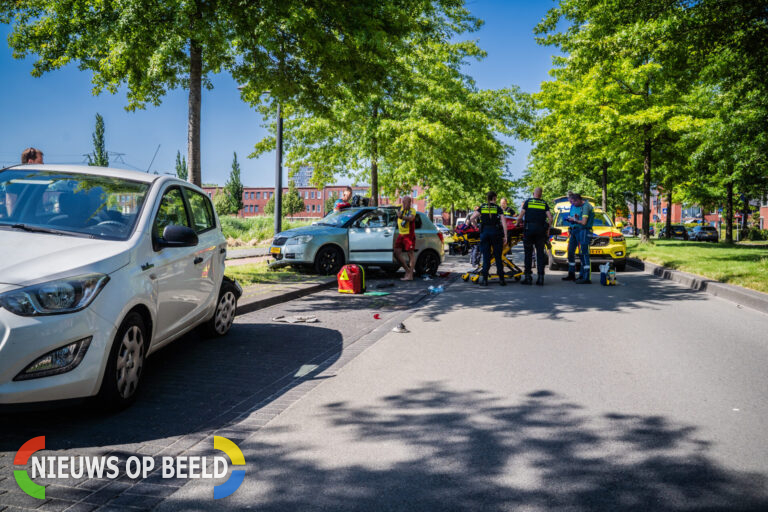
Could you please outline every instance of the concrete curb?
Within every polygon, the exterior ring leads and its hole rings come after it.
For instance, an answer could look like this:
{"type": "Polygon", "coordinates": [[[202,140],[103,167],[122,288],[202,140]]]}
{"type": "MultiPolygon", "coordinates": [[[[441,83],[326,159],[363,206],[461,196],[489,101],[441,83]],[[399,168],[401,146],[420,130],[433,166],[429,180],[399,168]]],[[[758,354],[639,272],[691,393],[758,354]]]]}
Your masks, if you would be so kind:
{"type": "Polygon", "coordinates": [[[693,274],[675,270],[659,265],[634,258],[628,258],[627,263],[648,273],[666,279],[671,280],[693,289],[703,291],[710,294],[753,309],[768,314],[768,294],[763,293],[737,286],[723,283],[693,274]]]}
{"type": "Polygon", "coordinates": [[[246,258],[259,257],[269,257],[269,248],[248,248],[246,249],[231,249],[227,251],[226,260],[233,260],[246,258]]]}
{"type": "Polygon", "coordinates": [[[246,303],[238,303],[236,314],[238,316],[296,299],[321,291],[332,288],[337,282],[335,276],[325,281],[318,283],[290,290],[254,300],[246,303]]]}

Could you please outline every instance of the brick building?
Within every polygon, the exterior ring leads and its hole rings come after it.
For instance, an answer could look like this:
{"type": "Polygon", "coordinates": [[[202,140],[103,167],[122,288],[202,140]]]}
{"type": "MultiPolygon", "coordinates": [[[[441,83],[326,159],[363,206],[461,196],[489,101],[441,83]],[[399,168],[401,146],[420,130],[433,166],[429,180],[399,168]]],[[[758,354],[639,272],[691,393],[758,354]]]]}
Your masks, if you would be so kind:
{"type": "MultiPolygon", "coordinates": [[[[345,185],[331,185],[319,190],[314,187],[296,187],[297,191],[303,199],[306,211],[293,216],[297,218],[320,218],[327,214],[324,210],[325,200],[330,197],[339,197],[345,189],[345,185]]],[[[274,187],[244,187],[243,198],[244,208],[238,212],[238,216],[249,217],[265,214],[264,209],[267,203],[272,197],[275,191],[274,187]]],[[[411,194],[414,199],[414,207],[421,212],[425,211],[426,203],[425,199],[415,199],[423,193],[421,187],[412,189],[411,194]]],[[[223,187],[204,186],[203,188],[211,199],[223,191],[223,187]]],[[[386,196],[380,196],[379,204],[383,206],[400,203],[397,198],[390,199],[386,196]]],[[[353,193],[362,196],[367,195],[369,190],[368,186],[353,186],[353,193]]],[[[283,187],[283,193],[287,192],[289,187],[283,187]]]]}

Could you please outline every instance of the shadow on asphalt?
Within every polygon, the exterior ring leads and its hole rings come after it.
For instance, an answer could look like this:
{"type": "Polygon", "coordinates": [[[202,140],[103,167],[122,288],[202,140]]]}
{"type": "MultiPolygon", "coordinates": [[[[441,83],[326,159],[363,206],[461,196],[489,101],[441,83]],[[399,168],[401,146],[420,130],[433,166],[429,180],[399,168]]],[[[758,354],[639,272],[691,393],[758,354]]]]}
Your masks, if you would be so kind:
{"type": "MultiPolygon", "coordinates": [[[[266,428],[243,444],[249,477],[228,506],[269,511],[327,510],[346,511],[481,510],[485,512],[523,510],[614,511],[664,511],[768,510],[765,476],[754,473],[730,471],[718,465],[709,454],[710,443],[697,437],[696,427],[674,423],[663,417],[616,414],[590,416],[578,405],[545,389],[532,392],[511,403],[484,392],[454,392],[438,382],[429,382],[387,397],[373,407],[357,408],[343,401],[325,406],[324,419],[330,428],[341,429],[356,439],[344,449],[354,452],[356,443],[369,448],[375,443],[390,443],[398,461],[349,465],[318,461],[311,456],[313,447],[304,442],[270,442],[270,435],[281,436],[285,428],[266,428]]],[[[167,503],[169,510],[214,509],[217,504],[183,499],[177,494],[167,503]]]]}
{"type": "MultiPolygon", "coordinates": [[[[592,285],[578,285],[560,280],[567,274],[562,271],[546,272],[545,277],[545,286],[528,286],[510,282],[504,289],[494,282],[486,287],[459,280],[447,290],[453,300],[452,309],[466,308],[487,311],[501,312],[511,317],[523,315],[541,314],[551,319],[569,321],[564,315],[569,314],[598,311],[632,314],[634,310],[660,309],[671,303],[684,300],[707,300],[708,294],[687,288],[645,273],[629,266],[626,272],[617,273],[618,286],[600,286],[600,272],[592,271],[592,285]],[[489,300],[489,294],[493,295],[493,300],[489,300]]],[[[422,313],[426,321],[438,321],[445,311],[439,308],[427,306],[422,313]]]]}
{"type": "Polygon", "coordinates": [[[337,359],[342,349],[342,335],[336,330],[300,324],[262,324],[237,322],[226,337],[215,339],[206,339],[194,333],[185,336],[154,354],[148,359],[141,390],[136,402],[126,410],[113,414],[107,414],[88,405],[0,415],[0,451],[14,452],[26,441],[34,436],[46,435],[46,449],[51,450],[151,442],[167,443],[167,438],[228,427],[243,412],[275,400],[294,386],[322,371],[321,367],[301,377],[293,376],[302,365],[337,359]]]}

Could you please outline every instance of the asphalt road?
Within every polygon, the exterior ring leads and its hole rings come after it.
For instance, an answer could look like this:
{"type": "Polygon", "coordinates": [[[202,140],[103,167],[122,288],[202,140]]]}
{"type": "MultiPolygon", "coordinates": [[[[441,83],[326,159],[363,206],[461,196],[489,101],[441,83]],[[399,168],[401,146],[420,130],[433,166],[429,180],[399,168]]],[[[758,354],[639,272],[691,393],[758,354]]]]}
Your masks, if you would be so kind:
{"type": "Polygon", "coordinates": [[[117,455],[122,462],[132,455],[173,456],[199,451],[213,456],[212,435],[222,435],[236,441],[256,431],[306,393],[300,385],[318,383],[317,372],[356,353],[350,347],[379,326],[424,302],[428,297],[427,287],[447,280],[400,282],[398,278],[374,272],[370,275],[369,289],[389,294],[381,296],[349,296],[330,290],[240,316],[226,337],[210,340],[193,333],[178,340],[149,358],[138,400],[130,409],[111,415],[92,409],[88,404],[23,413],[0,414],[0,512],[6,507],[42,507],[48,510],[83,510],[134,507],[145,510],[153,507],[184,482],[162,479],[156,473],[143,480],[122,478],[118,481],[77,479],[35,479],[38,483],[49,486],[45,503],[21,493],[13,478],[13,459],[20,446],[32,437],[46,436],[46,455],[87,456],[117,455]],[[277,316],[298,316],[316,316],[318,323],[283,323],[272,321],[277,316]]]}
{"type": "MultiPolygon", "coordinates": [[[[60,510],[200,509],[313,510],[662,510],[768,510],[768,401],[764,398],[768,385],[768,316],[639,272],[620,273],[618,287],[581,286],[560,282],[560,272],[548,277],[546,287],[481,287],[457,281],[435,298],[425,297],[425,288],[435,282],[396,283],[389,296],[350,297],[329,291],[239,317],[229,337],[212,341],[189,336],[160,352],[148,368],[147,381],[138,402],[129,410],[110,417],[84,408],[0,417],[0,505],[60,510]],[[122,460],[130,455],[213,454],[212,435],[224,435],[238,444],[245,454],[247,477],[236,494],[214,502],[210,480],[165,480],[155,473],[145,479],[45,481],[49,497],[43,504],[19,493],[12,476],[12,458],[22,441],[44,434],[49,455],[117,454],[122,460]],[[271,320],[278,315],[316,315],[318,324],[281,324],[271,320]],[[391,327],[402,319],[410,333],[390,333],[391,327]]],[[[370,285],[392,282],[384,276],[370,285]]]]}
{"type": "MultiPolygon", "coordinates": [[[[404,322],[410,334],[389,333],[344,367],[317,374],[330,377],[261,429],[241,442],[248,465],[248,478],[226,505],[243,510],[530,510],[609,511],[768,510],[768,371],[768,316],[639,272],[620,273],[618,287],[582,286],[561,282],[557,272],[544,288],[515,286],[482,288],[459,282],[404,322]]],[[[191,510],[218,506],[207,500],[211,487],[193,481],[163,502],[160,510],[191,510]]]]}

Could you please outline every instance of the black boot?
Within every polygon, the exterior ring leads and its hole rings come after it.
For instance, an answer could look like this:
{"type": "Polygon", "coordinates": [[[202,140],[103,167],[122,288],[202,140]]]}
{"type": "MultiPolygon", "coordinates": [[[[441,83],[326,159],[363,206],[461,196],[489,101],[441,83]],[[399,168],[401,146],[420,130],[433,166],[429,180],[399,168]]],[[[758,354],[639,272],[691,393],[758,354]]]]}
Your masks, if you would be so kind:
{"type": "Polygon", "coordinates": [[[538,274],[536,285],[541,286],[545,285],[544,284],[544,274],[538,274]]]}
{"type": "Polygon", "coordinates": [[[576,279],[576,277],[575,272],[569,272],[567,276],[562,278],[563,281],[575,281],[576,279]]]}
{"type": "Polygon", "coordinates": [[[503,274],[499,276],[499,282],[500,286],[506,286],[505,276],[503,274]]]}
{"type": "Polygon", "coordinates": [[[532,285],[532,279],[531,274],[526,274],[521,284],[526,285],[532,285]]]}
{"type": "Polygon", "coordinates": [[[488,284],[488,277],[486,276],[482,276],[479,284],[482,286],[487,286],[488,284]]]}

